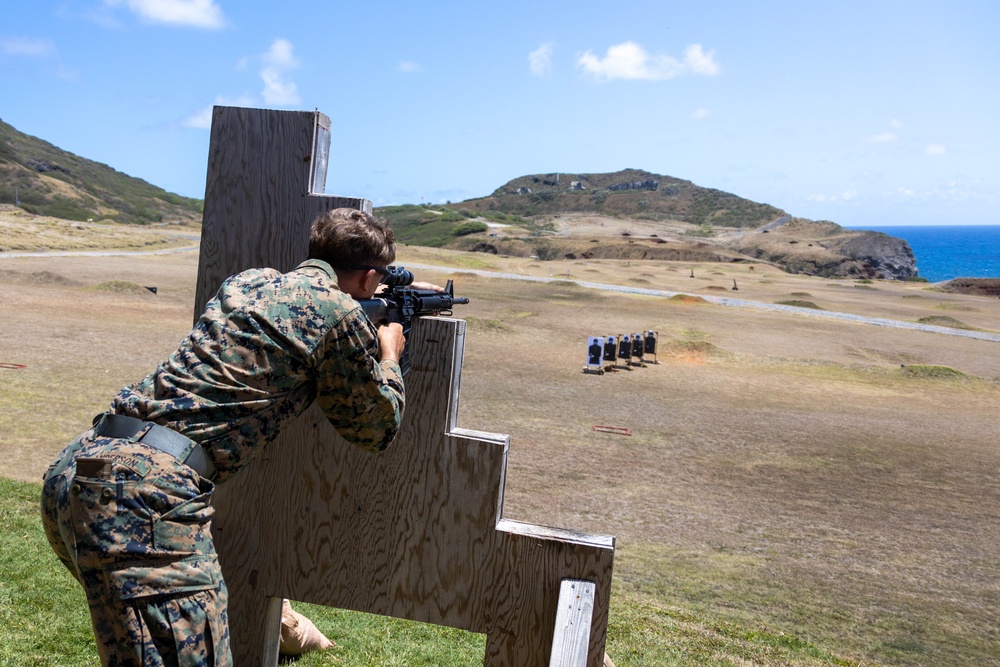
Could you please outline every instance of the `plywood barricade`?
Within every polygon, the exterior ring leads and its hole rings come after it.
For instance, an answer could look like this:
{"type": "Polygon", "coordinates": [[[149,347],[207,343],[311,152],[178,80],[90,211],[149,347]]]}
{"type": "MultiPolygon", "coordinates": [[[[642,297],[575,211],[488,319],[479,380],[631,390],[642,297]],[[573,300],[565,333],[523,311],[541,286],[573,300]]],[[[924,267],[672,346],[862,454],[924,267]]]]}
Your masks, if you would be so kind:
{"type": "MultiPolygon", "coordinates": [[[[237,665],[276,665],[282,598],[439,624],[487,634],[485,665],[519,667],[603,664],[615,539],[517,522],[502,516],[509,437],[457,427],[465,321],[427,317],[415,323],[409,340],[412,368],[406,379],[407,406],[402,430],[388,451],[376,456],[357,450],[339,437],[314,405],[260,452],[248,468],[216,489],[215,539],[230,595],[229,615],[234,655],[237,665]],[[555,630],[558,608],[573,597],[563,580],[586,587],[589,625],[563,609],[559,622],[579,626],[555,630]]],[[[370,201],[323,195],[330,120],[318,112],[286,112],[220,107],[214,108],[196,308],[198,314],[225,277],[250,267],[266,265],[288,271],[306,256],[309,223],[319,212],[341,206],[370,209],[370,201]]]]}

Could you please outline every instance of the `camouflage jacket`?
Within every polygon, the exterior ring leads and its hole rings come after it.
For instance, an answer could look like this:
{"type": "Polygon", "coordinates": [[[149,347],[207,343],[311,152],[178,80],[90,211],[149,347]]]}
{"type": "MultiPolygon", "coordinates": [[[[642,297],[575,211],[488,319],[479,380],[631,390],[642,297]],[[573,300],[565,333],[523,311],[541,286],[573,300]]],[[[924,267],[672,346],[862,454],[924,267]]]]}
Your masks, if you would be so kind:
{"type": "Polygon", "coordinates": [[[273,269],[251,269],[226,280],[180,348],[144,380],[124,388],[112,402],[111,411],[163,424],[202,444],[210,453],[218,469],[217,480],[223,480],[245,465],[258,447],[273,439],[283,424],[316,400],[329,421],[346,440],[369,451],[385,450],[398,430],[404,406],[404,388],[399,366],[395,361],[378,362],[377,332],[356,301],[338,289],[335,271],[324,261],[310,259],[285,275],[273,269]]]}

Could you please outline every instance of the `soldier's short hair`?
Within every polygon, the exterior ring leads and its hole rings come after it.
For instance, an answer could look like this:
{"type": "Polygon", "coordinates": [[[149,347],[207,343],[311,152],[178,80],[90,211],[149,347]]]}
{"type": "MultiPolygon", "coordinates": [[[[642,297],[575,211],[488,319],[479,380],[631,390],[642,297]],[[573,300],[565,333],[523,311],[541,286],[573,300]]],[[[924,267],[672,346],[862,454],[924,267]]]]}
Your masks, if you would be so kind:
{"type": "Polygon", "coordinates": [[[395,260],[395,234],[386,222],[363,211],[347,208],[338,208],[321,214],[313,221],[310,234],[308,258],[324,260],[336,269],[350,269],[358,265],[375,266],[387,266],[395,260]]]}

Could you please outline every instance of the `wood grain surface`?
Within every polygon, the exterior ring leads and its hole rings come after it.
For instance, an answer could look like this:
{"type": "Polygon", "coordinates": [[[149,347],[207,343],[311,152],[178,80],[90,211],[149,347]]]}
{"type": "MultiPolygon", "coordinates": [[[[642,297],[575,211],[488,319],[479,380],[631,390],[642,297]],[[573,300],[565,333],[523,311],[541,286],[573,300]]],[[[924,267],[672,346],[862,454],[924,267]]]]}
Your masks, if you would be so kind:
{"type": "MultiPolygon", "coordinates": [[[[281,597],[290,599],[444,625],[487,634],[486,666],[545,667],[549,660],[563,579],[591,581],[595,588],[587,665],[597,667],[603,664],[615,539],[516,522],[502,516],[509,436],[459,428],[456,423],[466,322],[447,318],[420,318],[414,325],[409,338],[412,368],[406,379],[406,410],[400,433],[387,451],[377,456],[355,449],[337,434],[314,404],[257,454],[246,469],[217,488],[214,534],[230,596],[229,617],[236,664],[276,665],[281,597]]],[[[306,158],[311,150],[318,114],[216,107],[213,126],[196,312],[228,275],[254,265],[289,270],[305,257],[309,223],[318,211],[344,203],[306,193],[311,175],[306,158]]]]}

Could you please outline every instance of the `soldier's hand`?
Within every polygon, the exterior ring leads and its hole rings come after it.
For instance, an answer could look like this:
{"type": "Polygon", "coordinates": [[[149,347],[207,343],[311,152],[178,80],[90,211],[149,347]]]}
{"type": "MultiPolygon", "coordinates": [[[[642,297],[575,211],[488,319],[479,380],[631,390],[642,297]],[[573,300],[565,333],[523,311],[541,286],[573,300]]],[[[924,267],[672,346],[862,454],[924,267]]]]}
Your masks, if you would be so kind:
{"type": "Polygon", "coordinates": [[[399,361],[405,345],[405,338],[403,334],[402,325],[399,323],[388,323],[378,327],[377,334],[379,343],[380,357],[380,361],[388,360],[399,361]]]}
{"type": "Polygon", "coordinates": [[[444,288],[440,286],[427,282],[413,282],[410,287],[415,289],[428,290],[439,292],[443,292],[444,288]]]}

